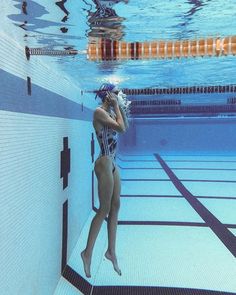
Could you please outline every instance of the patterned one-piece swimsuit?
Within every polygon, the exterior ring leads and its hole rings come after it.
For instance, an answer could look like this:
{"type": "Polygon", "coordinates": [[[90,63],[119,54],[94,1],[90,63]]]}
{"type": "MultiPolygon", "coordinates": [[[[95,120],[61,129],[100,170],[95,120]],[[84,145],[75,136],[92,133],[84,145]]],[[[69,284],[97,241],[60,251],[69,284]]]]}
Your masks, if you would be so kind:
{"type": "MultiPolygon", "coordinates": [[[[114,174],[115,168],[115,163],[116,153],[117,141],[118,135],[116,131],[111,128],[107,126],[103,126],[99,131],[96,131],[97,140],[98,140],[100,147],[100,153],[98,158],[102,157],[103,156],[108,156],[112,158],[113,169],[112,171],[114,174]]],[[[115,114],[113,111],[109,112],[105,110],[110,116],[111,118],[115,119],[115,114]]]]}

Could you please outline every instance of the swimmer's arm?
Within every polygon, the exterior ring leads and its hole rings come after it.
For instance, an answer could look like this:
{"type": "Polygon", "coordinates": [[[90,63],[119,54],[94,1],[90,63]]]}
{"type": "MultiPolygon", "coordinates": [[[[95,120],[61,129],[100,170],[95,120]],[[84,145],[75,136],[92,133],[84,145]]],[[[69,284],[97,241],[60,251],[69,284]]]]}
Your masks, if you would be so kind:
{"type": "Polygon", "coordinates": [[[128,129],[129,125],[128,119],[126,113],[121,105],[120,107],[119,105],[120,112],[122,116],[124,123],[125,127],[125,131],[128,129]]]}
{"type": "Polygon", "coordinates": [[[119,132],[125,132],[126,130],[126,122],[124,117],[126,117],[123,112],[123,111],[119,106],[118,104],[115,104],[113,108],[114,108],[114,111],[116,115],[116,120],[118,124],[118,121],[121,126],[122,126],[122,130],[119,132]]]}
{"type": "Polygon", "coordinates": [[[94,120],[96,120],[101,124],[109,127],[117,131],[118,132],[124,132],[125,130],[125,125],[120,111],[118,105],[116,106],[115,104],[114,109],[114,111],[116,115],[116,120],[112,119],[103,109],[99,108],[96,109],[94,113],[94,120]]]}

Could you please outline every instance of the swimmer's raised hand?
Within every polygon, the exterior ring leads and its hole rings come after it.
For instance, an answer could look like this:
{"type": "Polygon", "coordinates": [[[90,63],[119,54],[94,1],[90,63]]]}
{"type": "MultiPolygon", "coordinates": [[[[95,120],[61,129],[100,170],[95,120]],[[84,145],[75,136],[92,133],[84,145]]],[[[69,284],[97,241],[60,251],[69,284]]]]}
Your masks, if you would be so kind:
{"type": "Polygon", "coordinates": [[[107,99],[109,103],[112,107],[118,106],[117,95],[111,92],[108,92],[107,97],[107,99]]]}

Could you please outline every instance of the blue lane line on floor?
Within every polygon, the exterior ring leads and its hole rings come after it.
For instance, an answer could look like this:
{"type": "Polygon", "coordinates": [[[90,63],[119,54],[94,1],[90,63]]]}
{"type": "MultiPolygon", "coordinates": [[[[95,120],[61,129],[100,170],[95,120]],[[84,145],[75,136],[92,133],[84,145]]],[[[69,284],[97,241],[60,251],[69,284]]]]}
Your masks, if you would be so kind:
{"type": "Polygon", "coordinates": [[[205,290],[201,289],[181,288],[167,287],[163,287],[141,286],[94,286],[94,289],[91,295],[235,295],[235,293],[218,291],[205,290]]]}
{"type": "MultiPolygon", "coordinates": [[[[125,198],[150,198],[148,197],[155,198],[184,198],[183,196],[179,195],[147,195],[120,195],[120,197],[125,198]]],[[[213,196],[195,196],[197,195],[193,196],[198,199],[215,199],[232,200],[236,200],[236,197],[231,197],[213,196]]]]}
{"type": "MultiPolygon", "coordinates": [[[[189,170],[193,170],[208,171],[236,171],[236,169],[228,168],[230,169],[222,168],[191,168],[187,168],[183,167],[175,168],[169,167],[173,170],[183,170],[181,171],[189,170]]],[[[152,167],[123,167],[118,164],[117,166],[121,169],[124,170],[163,170],[163,168],[157,167],[158,168],[152,167]]]]}
{"type": "Polygon", "coordinates": [[[228,168],[230,169],[223,168],[217,169],[219,168],[170,168],[173,170],[198,170],[209,171],[207,170],[214,171],[236,171],[236,169],[228,168]]]}
{"type": "Polygon", "coordinates": [[[187,222],[181,221],[183,222],[173,221],[145,221],[139,220],[141,221],[125,220],[119,220],[118,223],[120,225],[160,225],[165,226],[163,225],[170,226],[188,226],[203,227],[207,227],[209,226],[202,222],[187,222]]]}
{"type": "MultiPolygon", "coordinates": [[[[209,227],[209,224],[208,224],[201,222],[196,222],[168,221],[160,221],[152,220],[148,221],[140,220],[118,220],[118,225],[133,225],[152,226],[160,225],[163,226],[184,226],[203,227],[209,227]]],[[[234,224],[222,224],[228,231],[228,228],[236,229],[236,225],[234,224]]],[[[93,210],[94,212],[98,212],[98,207],[97,209],[94,205],[93,210]]],[[[106,223],[108,220],[107,216],[105,219],[106,223]]]]}
{"type": "Polygon", "coordinates": [[[123,170],[163,170],[163,168],[158,168],[160,167],[155,168],[153,167],[147,168],[137,167],[139,168],[125,167],[121,167],[119,164],[118,167],[123,170]]]}
{"type": "Polygon", "coordinates": [[[120,161],[125,162],[156,162],[156,160],[126,160],[119,158],[118,158],[120,161]]]}
{"type": "Polygon", "coordinates": [[[172,195],[120,195],[120,197],[126,198],[124,197],[131,198],[139,198],[143,197],[144,198],[150,198],[148,197],[153,198],[184,198],[183,196],[179,195],[174,195],[176,196],[172,195]]]}
{"type": "MultiPolygon", "coordinates": [[[[206,182],[223,183],[236,183],[236,181],[228,180],[203,180],[187,179],[179,179],[179,181],[184,182],[206,182]]],[[[130,181],[128,182],[137,181],[170,181],[170,179],[140,179],[136,178],[138,179],[120,179],[123,181],[130,181]]]]}
{"type": "Polygon", "coordinates": [[[158,178],[154,179],[149,178],[151,179],[140,179],[136,178],[138,179],[120,179],[123,181],[132,181],[130,182],[135,181],[137,182],[138,181],[170,181],[170,179],[156,179],[158,178]]]}
{"type": "MultiPolygon", "coordinates": [[[[174,162],[183,163],[236,163],[236,161],[217,160],[213,161],[215,160],[165,160],[165,162],[171,162],[176,163],[174,162]]],[[[118,157],[119,160],[123,162],[156,162],[156,160],[129,160],[125,159],[125,160],[118,157]]]]}
{"type": "Polygon", "coordinates": [[[198,162],[207,163],[235,163],[236,161],[232,160],[231,161],[221,160],[165,160],[165,162],[185,162],[189,163],[193,162],[200,163],[198,162]]]}
{"type": "Polygon", "coordinates": [[[179,192],[183,195],[193,208],[218,237],[232,254],[235,258],[236,256],[236,237],[229,231],[227,227],[220,222],[200,201],[189,192],[168,166],[165,162],[158,154],[154,154],[156,158],[163,168],[172,181],[175,186],[179,192]]]}
{"type": "MultiPolygon", "coordinates": [[[[120,220],[118,222],[119,225],[152,225],[171,226],[182,226],[201,227],[209,227],[209,225],[205,223],[201,222],[193,222],[175,221],[143,221],[123,220],[124,221],[120,220]]],[[[224,224],[225,227],[235,229],[236,227],[236,225],[234,224],[224,224]]]]}

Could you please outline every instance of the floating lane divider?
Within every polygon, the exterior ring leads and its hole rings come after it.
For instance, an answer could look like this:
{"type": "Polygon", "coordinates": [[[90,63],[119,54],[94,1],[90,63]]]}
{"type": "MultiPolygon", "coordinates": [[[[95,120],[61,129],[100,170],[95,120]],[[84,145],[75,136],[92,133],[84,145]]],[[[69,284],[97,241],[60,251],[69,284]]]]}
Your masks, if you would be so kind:
{"type": "Polygon", "coordinates": [[[94,61],[117,60],[132,60],[155,59],[164,59],[181,58],[183,57],[188,58],[192,57],[217,56],[236,55],[236,36],[229,36],[227,37],[206,38],[191,40],[175,40],[169,41],[165,40],[141,42],[133,42],[119,41],[101,38],[96,38],[90,41],[86,50],[77,50],[73,49],[67,50],[50,50],[42,48],[33,48],[25,47],[25,53],[28,60],[29,60],[31,55],[41,55],[62,56],[82,54],[83,55],[87,55],[87,59],[94,61]]]}
{"type": "Polygon", "coordinates": [[[236,55],[236,36],[228,36],[230,37],[219,38],[221,37],[213,38],[207,38],[195,40],[181,40],[165,41],[167,40],[159,41],[135,42],[131,42],[111,40],[101,38],[97,38],[96,41],[90,42],[88,46],[87,55],[89,60],[97,61],[106,60],[121,60],[158,59],[168,59],[185,57],[185,58],[201,56],[215,56],[236,55]]]}
{"type": "MultiPolygon", "coordinates": [[[[201,85],[195,86],[180,87],[162,88],[142,88],[138,89],[132,88],[125,88],[121,89],[124,94],[131,96],[133,95],[136,96],[141,95],[139,96],[148,95],[152,96],[155,95],[160,95],[193,94],[204,93],[202,94],[215,93],[236,93],[236,84],[231,84],[227,85],[221,85],[199,86],[201,85]]],[[[146,100],[132,100],[132,105],[137,106],[149,106],[170,105],[174,105],[178,106],[181,105],[181,100],[177,99],[160,99],[150,100],[144,99],[146,100]]],[[[98,94],[99,92],[103,92],[103,90],[84,90],[83,93],[91,93],[98,94]]],[[[236,104],[236,97],[232,97],[227,99],[227,104],[236,104]]]]}

